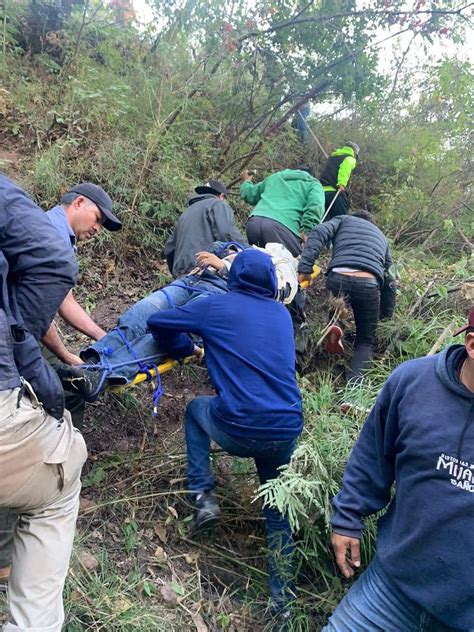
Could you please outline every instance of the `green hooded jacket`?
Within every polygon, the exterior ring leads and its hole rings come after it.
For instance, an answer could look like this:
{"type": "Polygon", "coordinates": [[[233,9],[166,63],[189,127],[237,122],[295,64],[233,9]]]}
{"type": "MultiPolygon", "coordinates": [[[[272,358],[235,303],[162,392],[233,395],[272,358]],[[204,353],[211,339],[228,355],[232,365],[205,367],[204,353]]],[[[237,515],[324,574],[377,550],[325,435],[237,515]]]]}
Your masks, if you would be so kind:
{"type": "Polygon", "coordinates": [[[245,202],[256,206],[250,217],[257,216],[270,218],[281,223],[299,237],[303,231],[307,235],[321,220],[324,213],[325,201],[324,192],[320,182],[305,171],[287,169],[273,174],[256,184],[245,180],[240,187],[240,196],[245,202]]]}

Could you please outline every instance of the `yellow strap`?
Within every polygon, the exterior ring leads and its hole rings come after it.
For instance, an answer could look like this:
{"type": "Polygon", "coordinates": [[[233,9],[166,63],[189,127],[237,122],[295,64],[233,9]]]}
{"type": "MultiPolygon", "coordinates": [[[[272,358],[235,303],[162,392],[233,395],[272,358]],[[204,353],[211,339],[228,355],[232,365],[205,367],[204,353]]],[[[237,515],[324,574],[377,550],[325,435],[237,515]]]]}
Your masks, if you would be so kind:
{"type": "MultiPolygon", "coordinates": [[[[313,267],[313,271],[311,274],[311,280],[315,279],[319,275],[321,271],[319,267],[315,264],[313,267]]],[[[309,285],[309,281],[304,281],[299,285],[304,289],[306,289],[309,285]]]]}
{"type": "MultiPolygon", "coordinates": [[[[125,385],[115,386],[111,386],[108,390],[115,392],[120,392],[127,388],[141,383],[147,380],[149,373],[152,377],[156,377],[156,373],[155,369],[150,369],[148,373],[138,373],[132,382],[125,385]]],[[[168,359],[158,366],[158,372],[160,375],[171,370],[178,364],[178,360],[168,359]]],[[[315,279],[320,273],[320,268],[315,264],[313,267],[313,271],[311,275],[311,279],[315,279]]],[[[185,358],[181,363],[187,364],[197,358],[193,355],[185,358]]],[[[308,287],[309,283],[305,281],[300,285],[304,288],[308,287]]]]}

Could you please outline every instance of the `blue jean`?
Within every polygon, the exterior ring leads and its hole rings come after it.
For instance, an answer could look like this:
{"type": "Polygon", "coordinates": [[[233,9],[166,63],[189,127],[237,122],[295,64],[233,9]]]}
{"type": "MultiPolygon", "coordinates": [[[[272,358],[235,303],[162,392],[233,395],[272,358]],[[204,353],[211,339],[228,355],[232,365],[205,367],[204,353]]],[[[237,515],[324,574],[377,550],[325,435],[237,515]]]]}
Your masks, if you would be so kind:
{"type": "MultiPolygon", "coordinates": [[[[191,492],[210,492],[214,486],[214,478],[210,464],[210,444],[211,438],[230,454],[234,456],[254,458],[259,478],[261,484],[278,477],[279,473],[278,468],[289,463],[296,444],[296,439],[281,441],[241,439],[230,435],[222,431],[211,416],[210,407],[213,397],[205,396],[196,398],[187,405],[185,419],[185,430],[188,459],[188,485],[191,492]]],[[[269,586],[274,606],[279,610],[294,596],[292,557],[294,546],[289,522],[287,516],[283,515],[275,508],[264,506],[263,510],[267,535],[268,553],[269,586]]]]}
{"type": "Polygon", "coordinates": [[[197,300],[211,294],[221,294],[227,292],[227,285],[224,279],[217,278],[212,282],[200,276],[194,275],[189,275],[175,281],[161,289],[154,292],[136,303],[123,313],[117,322],[117,327],[93,345],[81,351],[81,357],[87,364],[97,364],[102,361],[112,366],[126,364],[115,368],[109,377],[110,381],[118,383],[125,383],[133,379],[140,369],[140,365],[136,358],[150,358],[148,364],[156,364],[165,355],[159,344],[147,330],[147,319],[156,312],[183,305],[192,300],[197,300]]]}
{"type": "Polygon", "coordinates": [[[453,629],[434,619],[432,615],[405,596],[382,569],[379,561],[376,556],[366,570],[352,586],[340,603],[321,632],[454,632],[453,629]]]}

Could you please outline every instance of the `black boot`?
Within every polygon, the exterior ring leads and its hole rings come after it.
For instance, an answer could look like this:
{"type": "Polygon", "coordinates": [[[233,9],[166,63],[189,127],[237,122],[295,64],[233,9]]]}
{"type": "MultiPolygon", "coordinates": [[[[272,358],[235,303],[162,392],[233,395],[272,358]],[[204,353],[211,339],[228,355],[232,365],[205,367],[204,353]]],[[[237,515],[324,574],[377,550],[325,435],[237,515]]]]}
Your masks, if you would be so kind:
{"type": "Polygon", "coordinates": [[[195,533],[211,529],[217,524],[220,518],[220,508],[212,493],[213,492],[202,492],[195,497],[194,503],[196,511],[195,510],[193,525],[193,533],[195,533]]]}
{"type": "Polygon", "coordinates": [[[70,366],[62,363],[54,367],[62,383],[64,388],[70,392],[78,395],[89,403],[95,402],[101,392],[106,388],[107,380],[103,375],[102,370],[91,370],[70,366]]]}

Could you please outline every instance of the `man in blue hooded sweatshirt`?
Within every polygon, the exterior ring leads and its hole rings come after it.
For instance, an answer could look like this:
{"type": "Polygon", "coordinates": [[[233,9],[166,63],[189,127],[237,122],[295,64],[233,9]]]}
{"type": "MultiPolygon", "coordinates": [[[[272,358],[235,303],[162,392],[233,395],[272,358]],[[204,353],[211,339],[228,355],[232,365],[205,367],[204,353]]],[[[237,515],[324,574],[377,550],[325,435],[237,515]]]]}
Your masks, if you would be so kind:
{"type": "Polygon", "coordinates": [[[388,506],[378,525],[377,552],[375,558],[343,599],[325,627],[323,632],[373,632],[378,629],[387,632],[446,632],[450,630],[474,631],[474,583],[472,578],[474,563],[474,309],[472,306],[467,326],[457,333],[466,332],[465,345],[451,345],[439,354],[404,362],[389,376],[365,424],[346,467],[342,490],[334,499],[333,534],[332,541],[338,564],[345,577],[351,577],[360,565],[359,543],[364,518],[388,506]],[[395,482],[396,490],[391,498],[391,488],[395,482]]]}
{"type": "MultiPolygon", "coordinates": [[[[285,307],[276,301],[277,283],[274,266],[269,256],[257,250],[245,250],[237,255],[229,272],[227,294],[213,295],[177,308],[159,312],[149,318],[148,325],[154,336],[167,346],[167,352],[176,359],[193,353],[194,344],[185,331],[201,336],[206,350],[206,363],[216,396],[197,397],[186,407],[185,430],[188,458],[188,485],[196,506],[194,529],[198,530],[216,523],[221,513],[213,495],[214,479],[210,466],[210,444],[211,438],[231,455],[254,458],[261,483],[276,478],[282,465],[288,464],[303,425],[301,397],[295,378],[294,364],[295,356],[291,317],[285,307]]],[[[264,512],[270,554],[269,559],[270,588],[275,608],[282,609],[292,596],[290,563],[292,548],[291,529],[287,518],[274,508],[266,506],[264,512]]]]}

